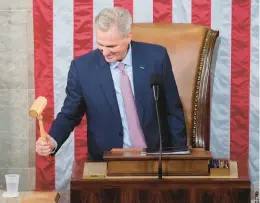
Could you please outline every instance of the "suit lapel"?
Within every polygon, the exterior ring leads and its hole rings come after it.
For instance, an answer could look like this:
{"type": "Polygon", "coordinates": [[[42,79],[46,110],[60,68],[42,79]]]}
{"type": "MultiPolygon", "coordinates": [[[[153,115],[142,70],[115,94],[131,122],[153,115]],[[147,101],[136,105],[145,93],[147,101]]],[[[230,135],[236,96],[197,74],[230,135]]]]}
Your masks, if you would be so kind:
{"type": "Polygon", "coordinates": [[[145,72],[146,65],[142,59],[140,51],[137,46],[138,46],[137,43],[132,41],[131,43],[132,53],[132,58],[133,74],[133,78],[135,97],[136,105],[140,123],[143,124],[143,113],[144,109],[143,104],[144,98],[143,100],[143,95],[144,87],[146,86],[145,82],[147,81],[143,78],[146,78],[146,70],[145,72]]]}
{"type": "Polygon", "coordinates": [[[101,54],[100,55],[100,66],[96,68],[99,70],[97,75],[99,78],[101,88],[107,99],[109,105],[117,119],[120,119],[120,114],[118,105],[113,81],[112,76],[109,65],[105,60],[101,54]]]}

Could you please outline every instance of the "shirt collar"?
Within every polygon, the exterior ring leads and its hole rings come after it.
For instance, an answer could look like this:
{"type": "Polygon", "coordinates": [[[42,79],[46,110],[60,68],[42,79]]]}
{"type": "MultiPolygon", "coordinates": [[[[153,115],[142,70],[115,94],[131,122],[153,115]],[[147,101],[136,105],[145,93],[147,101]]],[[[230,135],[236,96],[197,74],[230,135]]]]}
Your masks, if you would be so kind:
{"type": "MultiPolygon", "coordinates": [[[[122,62],[126,65],[128,66],[132,66],[132,53],[131,44],[130,42],[128,51],[125,57],[122,62]]],[[[119,61],[115,61],[117,62],[110,63],[110,66],[114,69],[116,68],[119,63],[119,61]]]]}

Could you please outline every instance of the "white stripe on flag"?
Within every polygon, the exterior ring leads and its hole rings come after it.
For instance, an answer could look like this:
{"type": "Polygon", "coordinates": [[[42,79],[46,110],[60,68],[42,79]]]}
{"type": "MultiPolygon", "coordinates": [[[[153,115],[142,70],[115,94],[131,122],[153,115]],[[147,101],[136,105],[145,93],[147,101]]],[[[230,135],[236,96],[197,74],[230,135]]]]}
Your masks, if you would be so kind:
{"type": "Polygon", "coordinates": [[[250,86],[250,115],[249,138],[249,165],[250,175],[252,186],[253,191],[259,191],[259,57],[258,59],[259,53],[259,13],[258,8],[260,4],[253,0],[251,2],[251,59],[250,86]]]}
{"type": "Polygon", "coordinates": [[[96,49],[97,47],[96,39],[95,30],[94,24],[95,18],[102,9],[109,7],[113,7],[114,5],[114,4],[113,0],[93,0],[93,49],[96,49]]]}
{"type": "Polygon", "coordinates": [[[192,5],[191,7],[192,2],[191,1],[193,0],[173,0],[172,3],[172,22],[177,23],[191,23],[192,9],[192,5]]]}
{"type": "Polygon", "coordinates": [[[153,22],[153,0],[133,0],[133,21],[134,23],[138,23],[147,22],[145,23],[153,22]]]}
{"type": "MultiPolygon", "coordinates": [[[[54,25],[53,38],[53,57],[54,69],[53,67],[54,75],[54,106],[55,118],[62,107],[65,96],[65,90],[67,82],[67,76],[71,61],[73,58],[73,18],[73,0],[63,0],[61,1],[54,1],[53,6],[53,21],[54,25]]],[[[55,157],[55,185],[57,190],[67,188],[69,184],[72,169],[72,165],[74,158],[74,137],[72,132],[70,136],[67,140],[62,146],[58,152],[55,157]]]]}
{"type": "Polygon", "coordinates": [[[216,46],[215,50],[218,51],[215,56],[214,60],[217,60],[216,64],[213,64],[212,69],[212,80],[213,88],[211,88],[211,120],[210,149],[214,157],[223,158],[230,158],[230,101],[231,71],[231,26],[232,4],[232,0],[212,0],[212,11],[211,9],[212,17],[212,23],[211,21],[212,29],[220,30],[220,36],[216,46]]]}

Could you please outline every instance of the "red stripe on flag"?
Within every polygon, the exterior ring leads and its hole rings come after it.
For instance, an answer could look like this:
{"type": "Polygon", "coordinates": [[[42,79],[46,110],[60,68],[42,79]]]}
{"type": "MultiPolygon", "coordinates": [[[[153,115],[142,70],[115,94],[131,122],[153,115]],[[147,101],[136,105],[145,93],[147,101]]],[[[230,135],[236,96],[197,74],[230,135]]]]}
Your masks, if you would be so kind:
{"type": "MultiPolygon", "coordinates": [[[[74,57],[77,57],[90,51],[92,51],[93,47],[93,0],[74,0],[74,57]]],[[[75,128],[74,133],[74,148],[75,160],[79,160],[86,159],[87,157],[87,121],[85,117],[85,115],[82,120],[80,125],[75,128]]]]}
{"type": "MultiPolygon", "coordinates": [[[[34,53],[35,93],[36,98],[39,96],[43,96],[47,98],[48,103],[43,113],[44,122],[45,130],[48,132],[51,126],[52,122],[54,118],[54,104],[53,69],[53,1],[51,0],[41,1],[43,0],[34,0],[33,2],[34,44],[34,53]]],[[[40,156],[36,153],[36,190],[51,190],[55,189],[55,158],[50,156],[46,157],[40,156]]],[[[40,135],[39,131],[38,122],[37,123],[36,138],[38,139],[40,135]]]]}
{"type": "Polygon", "coordinates": [[[195,24],[201,24],[206,26],[211,27],[211,0],[192,0],[192,23],[195,24]]]}
{"type": "Polygon", "coordinates": [[[230,143],[230,159],[238,161],[239,171],[239,175],[248,175],[248,167],[249,145],[249,116],[250,94],[250,34],[251,12],[251,4],[250,0],[246,1],[236,0],[232,0],[232,39],[231,62],[231,110],[230,133],[231,140],[230,143]]]}
{"type": "Polygon", "coordinates": [[[114,6],[117,7],[121,7],[127,9],[131,14],[133,17],[133,0],[114,0],[114,6]]]}
{"type": "Polygon", "coordinates": [[[153,0],[153,22],[172,22],[172,0],[153,0]]]}

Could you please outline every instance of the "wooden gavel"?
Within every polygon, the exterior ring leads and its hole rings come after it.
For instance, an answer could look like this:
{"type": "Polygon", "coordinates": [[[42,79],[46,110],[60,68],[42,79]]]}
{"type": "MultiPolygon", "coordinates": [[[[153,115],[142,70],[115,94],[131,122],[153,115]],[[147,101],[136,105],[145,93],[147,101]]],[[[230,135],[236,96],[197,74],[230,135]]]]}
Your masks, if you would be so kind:
{"type": "Polygon", "coordinates": [[[33,103],[29,111],[30,116],[34,118],[37,118],[39,122],[40,132],[41,139],[44,141],[46,141],[46,132],[44,128],[43,122],[43,118],[42,113],[45,108],[47,104],[47,99],[45,97],[39,96],[33,103]]]}

